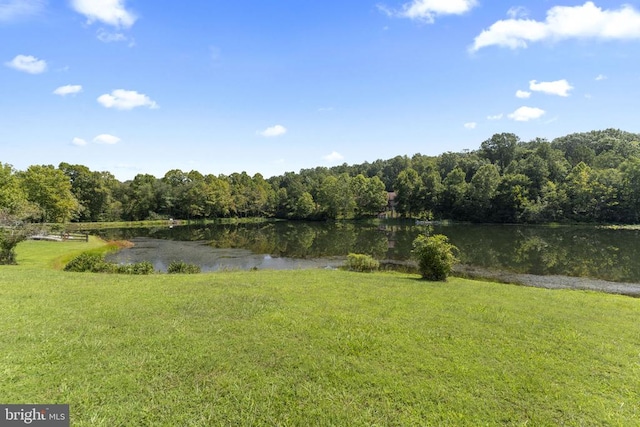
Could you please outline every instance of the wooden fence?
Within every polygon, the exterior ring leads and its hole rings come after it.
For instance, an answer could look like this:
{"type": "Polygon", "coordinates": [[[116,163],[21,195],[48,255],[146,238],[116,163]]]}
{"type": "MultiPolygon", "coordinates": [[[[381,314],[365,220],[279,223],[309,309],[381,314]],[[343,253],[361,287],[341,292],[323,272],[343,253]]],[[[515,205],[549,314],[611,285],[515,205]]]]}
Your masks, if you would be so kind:
{"type": "Polygon", "coordinates": [[[61,233],[53,233],[39,234],[31,236],[30,239],[35,240],[60,241],[81,241],[88,242],[89,234],[85,233],[76,233],[65,232],[61,233]]]}

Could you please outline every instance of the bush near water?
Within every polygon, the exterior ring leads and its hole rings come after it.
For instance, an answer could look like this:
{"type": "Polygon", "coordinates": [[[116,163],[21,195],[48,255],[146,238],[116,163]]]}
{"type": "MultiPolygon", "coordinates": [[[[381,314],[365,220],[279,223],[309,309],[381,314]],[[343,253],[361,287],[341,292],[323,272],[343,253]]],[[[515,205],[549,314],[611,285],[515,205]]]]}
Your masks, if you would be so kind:
{"type": "Polygon", "coordinates": [[[105,261],[103,254],[90,253],[85,252],[72,259],[64,268],[65,271],[76,272],[111,273],[123,274],[142,275],[152,274],[155,271],[152,263],[145,261],[136,263],[121,265],[105,261]]]}
{"type": "Polygon", "coordinates": [[[420,235],[414,240],[412,253],[418,262],[419,271],[423,279],[434,281],[445,281],[450,274],[457,260],[454,254],[458,249],[449,242],[447,237],[441,234],[437,234],[432,236],[420,235]]]}
{"type": "Polygon", "coordinates": [[[345,265],[348,270],[360,272],[372,272],[378,270],[380,263],[375,259],[369,255],[361,254],[349,253],[345,265]]]}
{"type": "Polygon", "coordinates": [[[169,264],[167,272],[170,274],[197,274],[201,272],[200,266],[193,264],[187,263],[183,261],[174,261],[169,264]]]}

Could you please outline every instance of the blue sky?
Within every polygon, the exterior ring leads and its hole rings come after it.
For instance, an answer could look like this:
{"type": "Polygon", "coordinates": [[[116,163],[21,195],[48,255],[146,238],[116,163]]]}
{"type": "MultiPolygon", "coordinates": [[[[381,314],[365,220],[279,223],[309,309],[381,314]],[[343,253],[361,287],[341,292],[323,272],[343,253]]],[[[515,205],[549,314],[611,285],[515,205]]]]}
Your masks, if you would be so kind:
{"type": "Polygon", "coordinates": [[[620,1],[517,0],[509,1],[469,0],[234,1],[68,0],[0,0],[0,161],[21,170],[35,164],[81,163],[93,170],[110,171],[121,181],[146,172],[161,178],[170,169],[197,170],[205,174],[260,173],[267,177],[305,168],[359,163],[418,153],[436,155],[449,151],[473,150],[494,133],[513,132],[525,140],[540,137],[551,139],[570,133],[609,128],[640,132],[640,0],[620,1]]]}

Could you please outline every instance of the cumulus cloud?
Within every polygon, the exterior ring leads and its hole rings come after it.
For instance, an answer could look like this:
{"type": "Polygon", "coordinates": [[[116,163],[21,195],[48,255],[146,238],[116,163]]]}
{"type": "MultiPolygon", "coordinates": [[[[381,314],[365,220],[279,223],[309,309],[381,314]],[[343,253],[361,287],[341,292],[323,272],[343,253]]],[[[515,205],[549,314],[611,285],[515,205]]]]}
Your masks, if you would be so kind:
{"type": "Polygon", "coordinates": [[[323,156],[323,159],[328,162],[333,163],[338,162],[344,159],[344,156],[339,153],[335,151],[333,151],[333,152],[325,156],[323,156]]]}
{"type": "Polygon", "coordinates": [[[118,28],[129,28],[134,24],[137,18],[132,12],[126,9],[125,4],[126,0],[71,0],[71,6],[75,11],[87,17],[88,24],[98,21],[118,28]]]}
{"type": "Polygon", "coordinates": [[[383,5],[379,5],[378,8],[390,16],[394,16],[423,21],[432,24],[437,16],[446,15],[460,15],[469,11],[478,4],[476,0],[413,0],[412,2],[404,4],[400,10],[393,10],[383,5]]]}
{"type": "Polygon", "coordinates": [[[526,99],[530,97],[531,96],[531,92],[520,90],[518,90],[515,95],[518,98],[522,99],[526,99]]]}
{"type": "Polygon", "coordinates": [[[287,128],[281,125],[274,125],[276,126],[269,127],[262,131],[259,131],[258,134],[264,137],[277,137],[283,135],[287,133],[287,128]]]}
{"type": "Polygon", "coordinates": [[[600,74],[595,78],[596,81],[600,81],[608,79],[608,77],[606,75],[600,74]]]}
{"type": "Polygon", "coordinates": [[[0,22],[10,22],[25,17],[37,14],[43,10],[45,5],[45,0],[0,0],[0,22]]]}
{"type": "Polygon", "coordinates": [[[100,144],[114,145],[121,141],[121,138],[108,134],[100,134],[93,139],[93,142],[100,144]]]}
{"type": "Polygon", "coordinates": [[[5,65],[14,69],[32,74],[39,74],[45,72],[47,68],[47,64],[45,60],[41,60],[33,56],[27,55],[17,55],[13,60],[5,63],[5,65]]]}
{"type": "Polygon", "coordinates": [[[147,107],[153,109],[159,108],[156,102],[151,99],[146,95],[138,93],[139,92],[120,89],[116,89],[110,94],[104,94],[97,98],[97,101],[106,108],[114,108],[120,110],[130,110],[139,107],[147,107]]]}
{"type": "Polygon", "coordinates": [[[525,48],[531,43],[547,40],[555,41],[574,38],[587,38],[607,40],[613,40],[636,39],[640,38],[640,13],[629,5],[624,5],[617,9],[602,9],[590,1],[581,6],[555,6],[548,10],[545,22],[528,19],[509,19],[497,21],[477,36],[470,49],[473,53],[484,47],[493,46],[507,47],[512,49],[525,48]]]}
{"type": "Polygon", "coordinates": [[[539,108],[523,106],[518,109],[512,113],[507,116],[514,121],[526,122],[532,120],[537,119],[543,116],[546,112],[539,108]]]}
{"type": "Polygon", "coordinates": [[[475,122],[467,122],[469,123],[465,123],[464,126],[467,129],[475,129],[477,127],[477,123],[475,122]]]}
{"type": "Polygon", "coordinates": [[[487,116],[487,119],[490,120],[500,120],[502,119],[504,115],[501,113],[502,114],[491,115],[487,116]]]}
{"type": "Polygon", "coordinates": [[[87,145],[87,141],[81,138],[77,137],[76,137],[70,142],[74,145],[79,146],[85,146],[87,145]]]}
{"type": "Polygon", "coordinates": [[[67,85],[59,87],[53,91],[53,94],[64,96],[69,95],[76,94],[82,91],[82,86],[80,85],[67,85]]]}
{"type": "Polygon", "coordinates": [[[569,97],[569,91],[574,88],[569,84],[567,80],[563,79],[564,80],[560,80],[549,82],[542,82],[538,83],[535,79],[530,81],[530,90],[547,94],[560,96],[563,97],[569,97]]]}

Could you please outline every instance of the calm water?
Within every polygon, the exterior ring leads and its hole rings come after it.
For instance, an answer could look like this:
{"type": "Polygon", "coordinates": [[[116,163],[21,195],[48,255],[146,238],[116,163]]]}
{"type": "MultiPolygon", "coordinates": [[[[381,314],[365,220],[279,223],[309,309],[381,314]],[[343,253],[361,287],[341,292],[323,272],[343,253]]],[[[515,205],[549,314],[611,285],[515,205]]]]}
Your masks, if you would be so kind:
{"type": "Polygon", "coordinates": [[[605,280],[640,283],[640,232],[629,230],[606,230],[588,226],[561,226],[557,227],[535,226],[453,224],[447,225],[418,226],[413,223],[383,223],[270,222],[258,224],[220,225],[194,225],[160,228],[146,228],[105,230],[99,233],[105,237],[133,240],[136,246],[113,255],[111,260],[117,262],[152,261],[158,270],[164,271],[171,261],[183,261],[201,265],[204,271],[228,269],[288,269],[338,266],[349,252],[371,254],[377,259],[400,263],[409,260],[412,242],[419,233],[443,233],[460,249],[459,258],[463,264],[493,269],[542,275],[564,275],[597,278],[605,280]]]}

